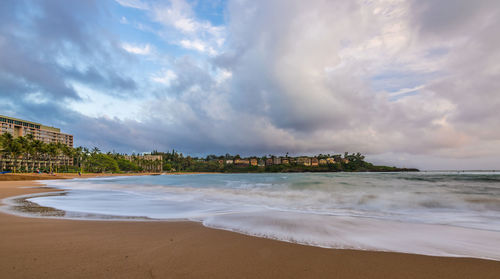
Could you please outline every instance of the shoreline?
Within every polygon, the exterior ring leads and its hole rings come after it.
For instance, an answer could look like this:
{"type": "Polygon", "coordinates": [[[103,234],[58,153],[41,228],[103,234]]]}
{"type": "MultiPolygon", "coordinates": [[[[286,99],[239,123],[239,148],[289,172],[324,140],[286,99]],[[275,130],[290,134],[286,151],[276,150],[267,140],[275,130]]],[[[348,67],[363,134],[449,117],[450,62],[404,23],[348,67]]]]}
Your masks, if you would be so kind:
{"type": "MultiPolygon", "coordinates": [[[[86,278],[131,278],[154,277],[197,278],[243,277],[258,278],[496,278],[500,269],[500,262],[480,259],[440,257],[387,252],[329,249],[259,238],[223,230],[208,228],[199,223],[186,221],[152,222],[118,221],[92,221],[21,217],[0,212],[0,258],[0,273],[9,278],[37,277],[42,278],[67,277],[86,278]]],[[[0,199],[33,193],[56,192],[52,189],[40,187],[36,181],[0,181],[0,199]],[[18,188],[27,186],[36,188],[18,188]]]]}
{"type": "MultiPolygon", "coordinates": [[[[207,224],[202,220],[194,220],[187,218],[163,219],[147,217],[147,216],[112,215],[96,213],[90,213],[69,211],[40,205],[35,202],[28,201],[27,199],[48,196],[59,196],[66,195],[69,190],[54,188],[42,184],[38,186],[49,191],[45,192],[3,198],[4,207],[0,207],[0,212],[26,218],[38,218],[81,221],[116,222],[116,221],[135,222],[192,222],[211,229],[228,231],[253,237],[262,238],[300,245],[330,249],[382,252],[389,252],[439,257],[483,259],[500,262],[500,259],[494,255],[486,256],[485,252],[475,255],[454,253],[448,248],[448,253],[429,252],[405,250],[400,250],[396,247],[376,247],[366,248],[354,245],[347,246],[336,244],[336,246],[322,245],[317,243],[305,242],[298,240],[293,240],[241,230],[207,224]]],[[[424,226],[427,224],[411,223],[406,223],[397,221],[377,220],[370,226],[383,226],[395,229],[402,224],[405,226],[424,226]]],[[[356,235],[356,228],[352,227],[356,220],[351,220],[350,223],[338,223],[338,225],[350,226],[352,235],[356,235]]],[[[447,250],[446,248],[440,247],[438,243],[433,247],[441,251],[447,250]]],[[[361,222],[356,225],[361,226],[366,230],[370,227],[361,222]]],[[[497,243],[497,240],[490,240],[489,243],[497,243]]],[[[372,218],[361,218],[367,220],[372,220],[372,218]]],[[[465,226],[460,229],[470,229],[465,226]]],[[[41,181],[35,181],[36,184],[41,183],[41,181]]],[[[449,229],[446,225],[443,229],[449,229]]],[[[422,229],[417,227],[415,231],[422,229]]],[[[372,232],[376,235],[377,231],[372,232]]],[[[488,237],[486,234],[482,237],[488,237]]],[[[462,239],[463,243],[467,241],[462,239]]],[[[452,234],[455,232],[447,232],[452,234]]]]}
{"type": "Polygon", "coordinates": [[[139,176],[156,175],[160,175],[163,173],[83,173],[81,176],[76,173],[56,173],[52,175],[44,173],[39,174],[33,173],[10,173],[6,174],[0,174],[0,181],[26,181],[49,180],[65,179],[84,178],[104,177],[123,176],[139,176]]]}

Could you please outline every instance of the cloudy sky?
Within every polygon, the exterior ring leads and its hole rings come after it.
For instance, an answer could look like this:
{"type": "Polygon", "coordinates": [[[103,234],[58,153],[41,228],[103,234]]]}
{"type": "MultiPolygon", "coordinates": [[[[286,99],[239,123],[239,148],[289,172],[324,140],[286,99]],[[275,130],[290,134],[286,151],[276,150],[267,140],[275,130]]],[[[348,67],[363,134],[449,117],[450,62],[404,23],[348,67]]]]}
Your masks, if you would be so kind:
{"type": "Polygon", "coordinates": [[[105,151],[132,152],[175,149],[191,155],[238,153],[242,155],[340,153],[345,151],[366,153],[371,162],[427,169],[500,169],[500,35],[500,2],[493,0],[352,0],[219,0],[209,1],[169,0],[159,1],[121,0],[43,1],[1,0],[0,5],[0,114],[26,119],[58,127],[75,136],[76,145],[97,146],[105,151]]]}

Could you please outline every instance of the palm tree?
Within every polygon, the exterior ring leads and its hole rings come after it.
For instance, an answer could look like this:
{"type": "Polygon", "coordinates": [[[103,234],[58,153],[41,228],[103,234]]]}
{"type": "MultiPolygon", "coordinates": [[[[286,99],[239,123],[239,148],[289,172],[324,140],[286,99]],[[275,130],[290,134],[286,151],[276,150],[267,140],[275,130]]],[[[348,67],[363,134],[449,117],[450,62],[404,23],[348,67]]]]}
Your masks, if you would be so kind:
{"type": "Polygon", "coordinates": [[[94,171],[94,172],[98,172],[100,171],[100,167],[98,161],[98,156],[96,155],[100,154],[100,149],[96,147],[95,147],[91,149],[88,160],[88,168],[94,171]]]}
{"type": "MultiPolygon", "coordinates": [[[[31,134],[29,134],[25,136],[27,143],[25,147],[25,153],[30,160],[31,158],[31,170],[33,173],[35,162],[36,152],[34,143],[35,141],[35,139],[33,135],[31,134]]],[[[28,161],[26,164],[28,170],[28,161]]]]}
{"type": "Polygon", "coordinates": [[[31,151],[31,144],[30,140],[26,137],[21,136],[15,139],[19,142],[19,143],[21,147],[21,166],[26,166],[26,172],[28,169],[28,162],[29,154],[31,151]]]}
{"type": "Polygon", "coordinates": [[[50,143],[46,145],[45,152],[48,155],[50,172],[52,173],[53,164],[53,160],[57,157],[59,152],[58,148],[59,148],[57,144],[55,143],[50,143]]]}
{"type": "Polygon", "coordinates": [[[22,154],[22,146],[18,139],[14,139],[12,135],[9,133],[5,133],[2,135],[5,135],[4,141],[4,152],[9,155],[9,156],[11,160],[14,164],[13,169],[14,173],[16,172],[18,159],[22,154]]]}
{"type": "Polygon", "coordinates": [[[75,160],[76,158],[76,164],[78,168],[80,173],[82,172],[81,165],[81,164],[83,157],[83,152],[84,152],[82,147],[80,146],[78,147],[73,149],[75,160]]]}
{"type": "MultiPolygon", "coordinates": [[[[65,160],[68,160],[68,163],[69,163],[69,160],[73,160],[73,158],[75,155],[76,154],[74,149],[66,145],[62,145],[61,148],[63,155],[66,157],[65,160]]],[[[68,164],[65,163],[66,169],[67,171],[67,168],[68,164]]]]}
{"type": "MultiPolygon", "coordinates": [[[[9,133],[3,133],[0,137],[1,138],[0,141],[1,147],[0,151],[5,159],[9,158],[10,153],[9,152],[9,146],[13,140],[13,136],[9,133]]],[[[8,162],[7,165],[8,167],[8,162]]],[[[3,166],[2,167],[3,169],[3,166]]]]}
{"type": "Polygon", "coordinates": [[[6,142],[4,138],[7,133],[5,133],[0,136],[0,153],[1,171],[5,170],[4,169],[4,160],[5,156],[3,155],[7,154],[3,151],[5,151],[6,142]]]}
{"type": "Polygon", "coordinates": [[[58,142],[54,145],[56,145],[56,150],[55,148],[56,154],[56,156],[55,157],[57,161],[56,168],[56,174],[59,170],[59,166],[61,165],[61,160],[60,162],[61,156],[62,152],[63,153],[65,145],[59,142],[58,142]]]}
{"type": "Polygon", "coordinates": [[[35,168],[35,164],[38,163],[38,168],[40,168],[41,160],[43,154],[44,156],[45,148],[45,143],[39,140],[33,140],[31,144],[32,148],[32,155],[31,153],[32,161],[32,170],[36,169],[35,168]]]}
{"type": "Polygon", "coordinates": [[[88,148],[84,147],[83,149],[82,156],[82,165],[83,163],[81,171],[83,172],[85,169],[86,164],[88,163],[88,158],[89,160],[90,153],[88,148]]]}

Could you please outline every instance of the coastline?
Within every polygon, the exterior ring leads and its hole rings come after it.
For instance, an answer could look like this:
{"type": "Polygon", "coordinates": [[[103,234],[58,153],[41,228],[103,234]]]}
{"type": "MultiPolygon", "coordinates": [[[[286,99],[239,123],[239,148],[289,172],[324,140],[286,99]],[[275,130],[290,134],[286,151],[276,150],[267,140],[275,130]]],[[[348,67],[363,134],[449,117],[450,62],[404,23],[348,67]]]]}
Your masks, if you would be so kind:
{"type": "Polygon", "coordinates": [[[10,173],[8,174],[4,174],[0,175],[0,181],[26,181],[47,180],[62,179],[85,178],[103,177],[118,176],[132,176],[155,175],[160,175],[160,173],[85,173],[81,175],[81,176],[75,173],[58,173],[54,175],[44,174],[46,173],[38,174],[30,174],[18,173],[14,174],[10,173]]]}
{"type": "MultiPolygon", "coordinates": [[[[193,222],[168,222],[94,221],[29,218],[0,213],[0,274],[10,278],[57,278],[61,277],[90,278],[161,278],[165,277],[180,278],[210,278],[233,277],[264,278],[496,278],[500,269],[500,262],[479,259],[438,257],[397,253],[330,249],[307,246],[254,237],[227,231],[208,228],[193,222]]],[[[54,189],[36,188],[40,184],[35,181],[0,181],[0,199],[33,193],[54,192],[54,189]]],[[[35,178],[55,179],[49,175],[35,178]]],[[[75,175],[58,178],[79,178],[75,175]]]]}

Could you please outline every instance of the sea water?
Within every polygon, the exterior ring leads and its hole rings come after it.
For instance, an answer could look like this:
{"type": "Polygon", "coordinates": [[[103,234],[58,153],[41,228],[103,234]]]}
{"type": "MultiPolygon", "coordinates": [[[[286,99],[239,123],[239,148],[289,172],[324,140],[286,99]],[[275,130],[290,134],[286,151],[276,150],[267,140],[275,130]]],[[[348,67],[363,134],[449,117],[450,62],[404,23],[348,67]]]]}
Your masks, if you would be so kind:
{"type": "Polygon", "coordinates": [[[133,217],[146,220],[190,220],[200,222],[205,226],[233,231],[251,235],[322,247],[388,251],[444,256],[473,257],[500,260],[500,173],[490,172],[423,172],[419,173],[330,173],[262,174],[202,174],[116,177],[49,181],[44,183],[48,186],[66,190],[66,195],[37,196],[27,199],[37,204],[65,211],[68,218],[113,218],[133,217]]]}

